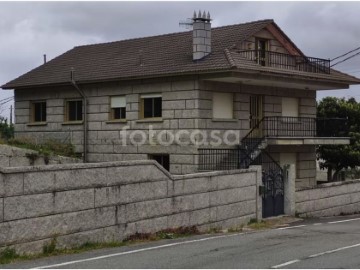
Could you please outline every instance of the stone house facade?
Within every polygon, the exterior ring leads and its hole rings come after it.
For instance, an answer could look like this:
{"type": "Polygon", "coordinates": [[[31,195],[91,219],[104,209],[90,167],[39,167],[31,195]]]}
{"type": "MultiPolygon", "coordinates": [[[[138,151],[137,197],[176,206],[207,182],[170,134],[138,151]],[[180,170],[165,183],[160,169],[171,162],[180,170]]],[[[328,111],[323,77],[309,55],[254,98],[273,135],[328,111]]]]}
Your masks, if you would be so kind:
{"type": "Polygon", "coordinates": [[[314,125],[316,118],[316,90],[345,89],[352,84],[360,84],[359,79],[331,69],[328,60],[306,57],[272,20],[266,20],[215,28],[211,29],[209,14],[194,14],[192,31],[77,47],[2,86],[3,89],[15,89],[15,131],[17,137],[30,137],[39,142],[51,138],[74,144],[78,152],[82,153],[86,162],[95,162],[155,159],[173,174],[186,174],[200,171],[201,163],[210,161],[212,154],[219,164],[231,159],[231,154],[222,154],[221,159],[212,152],[203,160],[201,149],[237,149],[246,143],[247,134],[256,132],[267,140],[260,144],[278,164],[296,164],[296,187],[315,186],[316,180],[315,145],[320,144],[349,144],[348,138],[317,137],[314,125]]]}

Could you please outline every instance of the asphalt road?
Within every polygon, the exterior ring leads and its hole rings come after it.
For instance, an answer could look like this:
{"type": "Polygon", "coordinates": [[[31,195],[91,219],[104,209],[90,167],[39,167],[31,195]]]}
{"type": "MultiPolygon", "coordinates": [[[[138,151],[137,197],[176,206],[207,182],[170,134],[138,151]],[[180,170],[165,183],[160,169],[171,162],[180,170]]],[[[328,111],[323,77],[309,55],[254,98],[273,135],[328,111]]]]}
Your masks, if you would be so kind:
{"type": "Polygon", "coordinates": [[[196,236],[178,240],[164,240],[140,245],[98,250],[79,254],[59,256],[2,266],[4,268],[102,268],[248,268],[360,268],[360,215],[325,219],[311,219],[284,228],[246,233],[196,236]]]}

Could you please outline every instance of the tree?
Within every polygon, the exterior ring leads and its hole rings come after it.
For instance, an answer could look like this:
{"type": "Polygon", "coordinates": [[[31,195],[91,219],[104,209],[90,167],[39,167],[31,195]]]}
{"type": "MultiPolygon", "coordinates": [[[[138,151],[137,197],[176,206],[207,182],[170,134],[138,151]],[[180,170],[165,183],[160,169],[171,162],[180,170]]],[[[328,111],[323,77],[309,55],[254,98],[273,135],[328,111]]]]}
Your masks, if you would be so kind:
{"type": "Polygon", "coordinates": [[[317,118],[333,118],[323,123],[328,123],[323,125],[318,125],[318,134],[330,134],[340,137],[350,137],[350,145],[322,145],[317,148],[317,158],[320,162],[319,163],[321,169],[328,169],[328,181],[336,181],[339,173],[342,169],[353,168],[360,165],[360,104],[353,98],[346,100],[344,98],[326,97],[319,102],[317,106],[317,118]],[[340,122],[334,118],[347,118],[346,126],[341,126],[340,122]]]}

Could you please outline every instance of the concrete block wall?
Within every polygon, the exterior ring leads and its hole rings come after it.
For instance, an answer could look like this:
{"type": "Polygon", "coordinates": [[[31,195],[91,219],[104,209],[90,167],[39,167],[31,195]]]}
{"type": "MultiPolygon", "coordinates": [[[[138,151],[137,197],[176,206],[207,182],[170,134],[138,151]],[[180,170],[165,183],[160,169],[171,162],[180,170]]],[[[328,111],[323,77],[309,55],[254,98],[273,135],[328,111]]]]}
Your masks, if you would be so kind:
{"type": "Polygon", "coordinates": [[[323,184],[313,188],[300,189],[296,190],[296,196],[295,205],[296,213],[305,217],[314,217],[333,216],[345,214],[360,213],[360,180],[349,180],[351,181],[338,182],[323,184]]]}
{"type": "Polygon", "coordinates": [[[40,155],[37,151],[15,147],[7,145],[0,145],[0,167],[13,167],[26,166],[54,164],[63,164],[82,163],[82,160],[75,158],[60,156],[48,156],[48,163],[45,162],[44,156],[40,155]],[[31,155],[36,158],[33,160],[27,156],[31,155]]]}
{"type": "Polygon", "coordinates": [[[247,170],[194,174],[174,177],[153,161],[128,161],[85,164],[56,165],[14,168],[0,168],[0,250],[7,246],[14,247],[19,253],[34,253],[42,251],[42,247],[56,237],[57,247],[70,247],[90,242],[120,241],[127,237],[136,233],[153,233],[163,229],[184,226],[196,226],[203,231],[212,228],[228,228],[248,222],[252,218],[261,218],[261,198],[258,194],[258,187],[261,182],[261,167],[253,167],[247,170]]]}

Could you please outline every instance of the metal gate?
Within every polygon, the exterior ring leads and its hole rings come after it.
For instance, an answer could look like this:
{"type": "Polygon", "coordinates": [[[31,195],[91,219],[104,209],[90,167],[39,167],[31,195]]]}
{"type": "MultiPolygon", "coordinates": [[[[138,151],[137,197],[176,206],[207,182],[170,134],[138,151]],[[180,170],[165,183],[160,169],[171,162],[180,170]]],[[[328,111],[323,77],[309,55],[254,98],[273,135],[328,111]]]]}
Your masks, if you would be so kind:
{"type": "Polygon", "coordinates": [[[262,206],[263,218],[280,215],[284,214],[284,174],[282,169],[276,162],[272,160],[272,162],[262,164],[263,168],[262,177],[263,186],[262,195],[262,206]]]}

